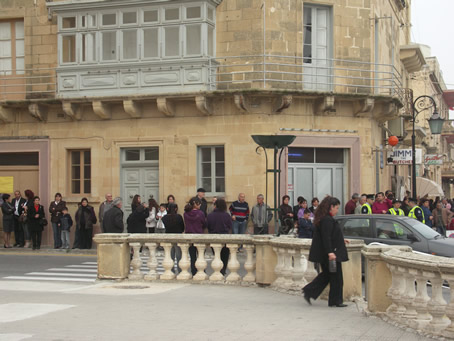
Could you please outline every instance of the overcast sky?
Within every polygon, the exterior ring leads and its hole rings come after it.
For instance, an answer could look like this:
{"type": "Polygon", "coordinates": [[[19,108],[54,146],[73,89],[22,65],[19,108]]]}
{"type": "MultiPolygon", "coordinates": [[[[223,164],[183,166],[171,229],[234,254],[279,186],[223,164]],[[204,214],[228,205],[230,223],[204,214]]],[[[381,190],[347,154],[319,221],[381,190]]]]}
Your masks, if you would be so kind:
{"type": "MultiPolygon", "coordinates": [[[[418,43],[429,45],[431,48],[432,56],[436,56],[440,64],[443,73],[443,77],[448,89],[454,89],[454,51],[453,38],[454,32],[452,24],[454,17],[454,0],[412,0],[412,41],[418,43]]],[[[454,114],[451,110],[451,119],[453,119],[454,114]]]]}

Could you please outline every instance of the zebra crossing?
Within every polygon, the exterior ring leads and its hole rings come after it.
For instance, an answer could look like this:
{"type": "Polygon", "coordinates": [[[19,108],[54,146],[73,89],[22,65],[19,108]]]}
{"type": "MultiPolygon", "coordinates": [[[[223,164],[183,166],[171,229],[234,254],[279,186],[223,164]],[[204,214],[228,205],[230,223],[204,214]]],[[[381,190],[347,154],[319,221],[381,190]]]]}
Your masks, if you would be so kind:
{"type": "MultiPolygon", "coordinates": [[[[88,262],[84,262],[80,264],[73,264],[60,267],[55,267],[49,268],[43,271],[36,271],[24,273],[23,275],[7,276],[0,278],[3,280],[19,280],[30,281],[63,282],[95,283],[97,276],[97,261],[90,261],[88,262]]],[[[150,269],[147,267],[148,255],[141,254],[142,263],[141,268],[142,273],[147,273],[150,269]]],[[[162,266],[163,255],[157,255],[158,264],[157,271],[160,275],[165,272],[162,266]]]]}

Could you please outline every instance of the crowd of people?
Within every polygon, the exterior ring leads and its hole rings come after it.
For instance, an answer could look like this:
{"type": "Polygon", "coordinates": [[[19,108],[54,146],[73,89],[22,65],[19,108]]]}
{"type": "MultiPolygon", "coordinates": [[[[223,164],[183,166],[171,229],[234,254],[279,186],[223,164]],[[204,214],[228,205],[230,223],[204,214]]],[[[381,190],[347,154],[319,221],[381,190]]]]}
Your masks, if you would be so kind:
{"type": "Polygon", "coordinates": [[[453,201],[445,198],[436,197],[434,200],[427,197],[419,198],[412,198],[409,193],[401,200],[397,200],[392,192],[389,190],[384,193],[382,191],[375,194],[362,194],[354,193],[345,206],[345,214],[390,214],[400,216],[407,216],[416,219],[421,222],[432,228],[441,234],[446,235],[446,230],[454,230],[454,206],[453,201]]]}

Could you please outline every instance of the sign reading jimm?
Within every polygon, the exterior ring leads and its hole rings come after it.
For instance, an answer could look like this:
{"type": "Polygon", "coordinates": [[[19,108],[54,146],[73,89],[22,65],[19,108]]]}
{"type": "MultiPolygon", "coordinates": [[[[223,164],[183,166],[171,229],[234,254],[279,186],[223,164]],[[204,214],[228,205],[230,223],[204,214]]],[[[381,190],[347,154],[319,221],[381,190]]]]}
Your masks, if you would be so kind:
{"type": "Polygon", "coordinates": [[[443,165],[443,155],[435,154],[426,154],[424,158],[424,163],[427,165],[443,165]]]}
{"type": "MultiPolygon", "coordinates": [[[[391,152],[388,152],[387,164],[390,165],[411,165],[412,163],[412,150],[410,149],[397,149],[391,152]]],[[[416,149],[416,164],[421,164],[422,162],[422,150],[420,149],[416,149]]]]}

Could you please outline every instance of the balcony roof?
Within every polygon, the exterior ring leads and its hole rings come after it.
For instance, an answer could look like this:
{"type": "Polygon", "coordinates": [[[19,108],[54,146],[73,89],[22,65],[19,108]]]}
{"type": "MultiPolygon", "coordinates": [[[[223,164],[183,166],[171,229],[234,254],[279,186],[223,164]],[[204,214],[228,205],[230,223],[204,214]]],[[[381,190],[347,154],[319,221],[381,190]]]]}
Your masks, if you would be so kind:
{"type": "Polygon", "coordinates": [[[400,58],[407,72],[411,73],[415,72],[420,71],[426,62],[419,44],[411,44],[409,45],[400,46],[400,58]]]}

